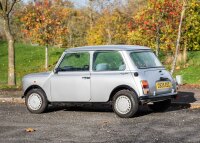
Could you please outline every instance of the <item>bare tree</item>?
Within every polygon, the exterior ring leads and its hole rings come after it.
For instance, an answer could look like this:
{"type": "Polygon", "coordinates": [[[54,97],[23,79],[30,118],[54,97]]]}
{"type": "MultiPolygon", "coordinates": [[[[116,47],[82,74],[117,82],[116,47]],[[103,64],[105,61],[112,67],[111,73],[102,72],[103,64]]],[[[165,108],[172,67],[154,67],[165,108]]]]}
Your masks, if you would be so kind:
{"type": "Polygon", "coordinates": [[[180,21],[179,25],[178,34],[176,46],[176,49],[174,59],[172,64],[171,73],[172,74],[173,74],[175,69],[178,55],[180,45],[181,31],[182,24],[184,16],[185,16],[185,12],[187,7],[187,3],[186,0],[183,0],[183,4],[182,9],[180,21]]]}
{"type": "Polygon", "coordinates": [[[16,85],[15,74],[15,59],[14,44],[14,40],[13,36],[11,32],[10,25],[10,18],[11,10],[12,12],[14,5],[19,1],[15,0],[0,0],[0,15],[3,20],[3,27],[8,44],[8,85],[16,85]]]}

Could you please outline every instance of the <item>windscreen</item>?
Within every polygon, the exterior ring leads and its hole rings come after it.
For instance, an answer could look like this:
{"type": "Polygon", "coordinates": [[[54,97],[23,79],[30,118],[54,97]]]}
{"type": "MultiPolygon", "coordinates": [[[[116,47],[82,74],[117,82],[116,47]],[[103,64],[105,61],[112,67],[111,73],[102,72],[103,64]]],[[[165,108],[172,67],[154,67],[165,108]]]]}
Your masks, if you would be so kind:
{"type": "Polygon", "coordinates": [[[143,51],[139,52],[131,52],[130,55],[131,58],[135,64],[138,68],[151,68],[162,67],[162,65],[158,59],[153,52],[149,51],[143,51]]]}

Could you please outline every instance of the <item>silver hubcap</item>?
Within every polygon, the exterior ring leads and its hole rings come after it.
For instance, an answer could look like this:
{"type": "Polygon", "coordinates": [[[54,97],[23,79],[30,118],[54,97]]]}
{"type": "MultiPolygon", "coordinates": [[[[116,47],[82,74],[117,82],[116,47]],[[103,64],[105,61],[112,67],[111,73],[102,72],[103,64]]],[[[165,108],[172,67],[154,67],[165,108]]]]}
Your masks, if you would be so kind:
{"type": "Polygon", "coordinates": [[[119,96],[116,101],[115,106],[117,111],[122,114],[127,114],[131,109],[131,101],[128,97],[123,95],[124,96],[119,96]]]}
{"type": "Polygon", "coordinates": [[[33,93],[29,96],[28,100],[28,104],[29,108],[33,109],[31,110],[36,110],[40,109],[40,108],[42,104],[42,99],[39,94],[35,93],[33,93]]]}

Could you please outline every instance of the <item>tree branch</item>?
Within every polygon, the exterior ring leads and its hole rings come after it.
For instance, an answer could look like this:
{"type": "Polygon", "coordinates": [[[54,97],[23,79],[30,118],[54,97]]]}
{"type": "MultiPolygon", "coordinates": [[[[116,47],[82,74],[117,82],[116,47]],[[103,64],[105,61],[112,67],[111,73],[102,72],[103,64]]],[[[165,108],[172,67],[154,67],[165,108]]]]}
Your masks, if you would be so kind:
{"type": "Polygon", "coordinates": [[[5,14],[7,12],[8,4],[8,0],[5,0],[5,8],[4,6],[5,10],[5,14]]]}
{"type": "Polygon", "coordinates": [[[0,2],[0,10],[3,11],[2,2],[0,2]]]}
{"type": "Polygon", "coordinates": [[[20,1],[14,0],[12,0],[11,6],[9,10],[8,10],[6,14],[9,15],[13,8],[16,3],[20,1]]]}

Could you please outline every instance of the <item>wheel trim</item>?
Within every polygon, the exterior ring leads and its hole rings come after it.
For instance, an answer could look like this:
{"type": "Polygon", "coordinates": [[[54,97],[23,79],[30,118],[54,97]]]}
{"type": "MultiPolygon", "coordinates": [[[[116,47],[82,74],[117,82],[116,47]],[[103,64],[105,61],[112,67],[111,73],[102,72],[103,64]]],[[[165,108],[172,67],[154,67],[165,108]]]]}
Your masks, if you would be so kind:
{"type": "Polygon", "coordinates": [[[33,93],[29,96],[28,101],[28,107],[33,110],[37,110],[40,109],[40,108],[42,104],[42,99],[40,95],[36,93],[33,93]]]}
{"type": "Polygon", "coordinates": [[[131,101],[127,96],[123,95],[121,96],[120,96],[116,99],[115,106],[116,110],[121,114],[128,114],[126,113],[130,112],[131,108],[131,101]]]}

